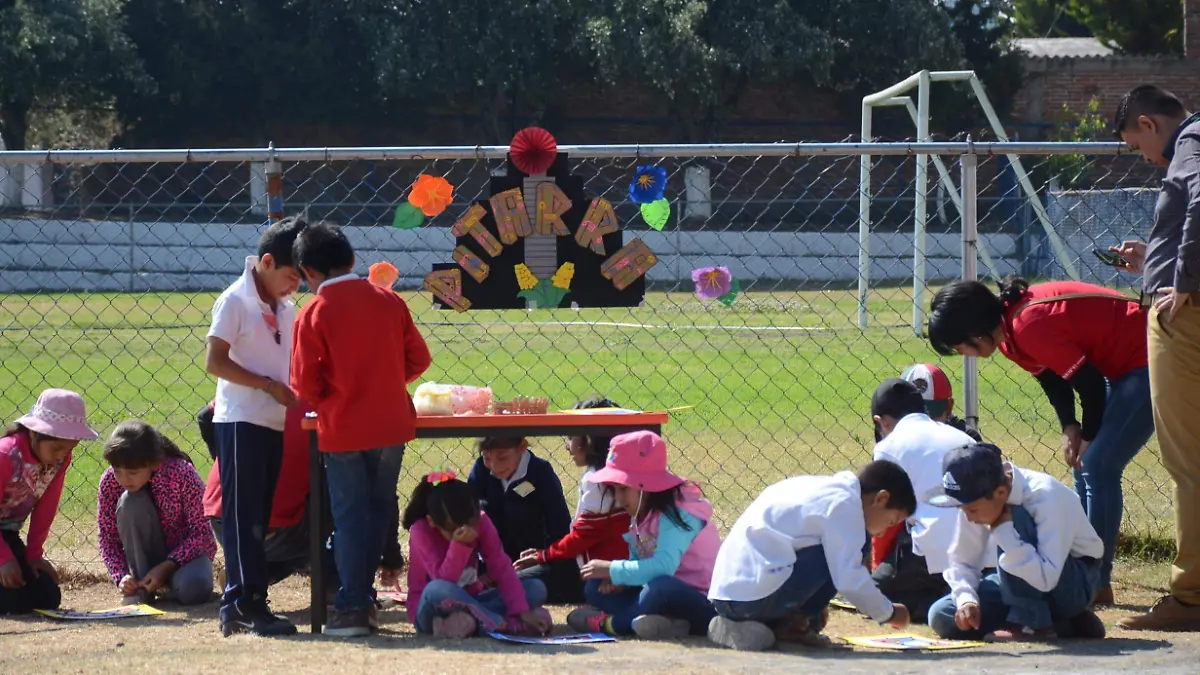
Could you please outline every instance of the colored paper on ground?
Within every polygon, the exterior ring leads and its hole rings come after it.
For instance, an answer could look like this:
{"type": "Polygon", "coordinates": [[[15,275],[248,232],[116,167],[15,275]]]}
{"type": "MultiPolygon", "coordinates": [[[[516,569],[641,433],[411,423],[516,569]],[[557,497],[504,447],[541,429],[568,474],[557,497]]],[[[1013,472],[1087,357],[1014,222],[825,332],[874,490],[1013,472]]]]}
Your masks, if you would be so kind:
{"type": "Polygon", "coordinates": [[[407,601],[407,593],[402,591],[382,591],[376,593],[376,598],[386,604],[391,602],[391,605],[406,605],[407,601]]]}
{"type": "Polygon", "coordinates": [[[62,620],[77,620],[81,621],[96,620],[104,620],[135,617],[164,615],[165,612],[146,604],[139,604],[120,607],[113,609],[78,612],[59,610],[52,610],[36,609],[35,611],[47,617],[62,620]]]}
{"type": "Polygon", "coordinates": [[[488,632],[489,636],[498,640],[522,644],[539,645],[566,645],[610,642],[617,641],[614,637],[601,633],[576,634],[541,637],[535,637],[507,635],[496,632],[488,632]]]}
{"type": "Polygon", "coordinates": [[[829,604],[834,607],[841,609],[853,611],[857,611],[857,609],[854,605],[839,597],[835,597],[829,604]]]}
{"type": "Polygon", "coordinates": [[[970,648],[984,646],[983,642],[932,639],[915,635],[884,635],[878,636],[847,637],[843,638],[849,644],[870,648],[894,650],[948,650],[970,648]]]}

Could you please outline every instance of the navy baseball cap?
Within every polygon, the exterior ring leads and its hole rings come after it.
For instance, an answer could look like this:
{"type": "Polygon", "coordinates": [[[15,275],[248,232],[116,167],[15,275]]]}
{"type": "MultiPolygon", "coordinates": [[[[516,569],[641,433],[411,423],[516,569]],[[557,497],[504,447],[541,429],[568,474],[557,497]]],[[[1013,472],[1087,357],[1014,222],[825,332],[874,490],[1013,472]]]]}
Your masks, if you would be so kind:
{"type": "Polygon", "coordinates": [[[996,445],[984,443],[975,443],[957,448],[949,452],[943,459],[943,472],[942,486],[931,489],[925,496],[925,501],[935,507],[952,508],[961,506],[989,496],[997,488],[1007,481],[1001,451],[996,445]]]}

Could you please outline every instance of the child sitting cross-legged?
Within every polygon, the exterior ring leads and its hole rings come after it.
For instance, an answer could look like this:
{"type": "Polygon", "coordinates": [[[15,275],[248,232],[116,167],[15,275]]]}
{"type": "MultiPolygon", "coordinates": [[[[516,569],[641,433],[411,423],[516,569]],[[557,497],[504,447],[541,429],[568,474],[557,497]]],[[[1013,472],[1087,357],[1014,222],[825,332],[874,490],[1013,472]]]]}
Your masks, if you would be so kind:
{"type": "Polygon", "coordinates": [[[629,560],[591,560],[580,570],[585,581],[585,596],[590,606],[574,610],[566,619],[573,630],[581,632],[602,632],[612,635],[636,635],[643,639],[673,639],[704,633],[715,611],[706,597],[720,540],[713,518],[712,504],[704,497],[698,485],[668,471],[665,442],[654,432],[640,431],[613,438],[605,468],[586,477],[590,482],[613,487],[616,503],[630,515],[629,560]]]}
{"type": "Polygon", "coordinates": [[[912,515],[917,505],[911,481],[899,464],[880,460],[868,464],[857,473],[842,472],[832,476],[797,476],[769,486],[736,521],[718,556],[709,595],[718,614],[709,625],[709,638],[715,643],[738,650],[757,651],[767,649],[782,640],[816,647],[831,644],[821,633],[829,603],[839,591],[862,612],[878,622],[899,629],[909,625],[909,613],[904,605],[891,603],[876,586],[863,562],[867,532],[875,536],[912,515]]]}
{"type": "Polygon", "coordinates": [[[949,453],[944,460],[943,485],[930,491],[925,500],[935,506],[959,509],[956,535],[949,549],[950,568],[944,574],[952,591],[929,609],[929,626],[942,638],[975,639],[985,637],[993,641],[1032,641],[1058,637],[1103,638],[1106,628],[1091,609],[1100,585],[1104,544],[1090,523],[1076,492],[1051,476],[1013,466],[1002,459],[1000,448],[989,444],[972,444],[949,453]],[[997,571],[983,578],[983,562],[989,551],[989,540],[1001,549],[997,571]]]}
{"type": "Polygon", "coordinates": [[[408,615],[418,632],[442,637],[459,638],[490,632],[524,635],[547,635],[553,627],[550,613],[541,607],[547,596],[545,584],[537,579],[519,579],[504,551],[498,532],[474,495],[472,489],[449,471],[437,471],[423,478],[418,484],[402,517],[402,526],[410,532],[408,570],[408,615]],[[489,590],[479,579],[480,558],[490,571],[495,588],[489,590]]]}

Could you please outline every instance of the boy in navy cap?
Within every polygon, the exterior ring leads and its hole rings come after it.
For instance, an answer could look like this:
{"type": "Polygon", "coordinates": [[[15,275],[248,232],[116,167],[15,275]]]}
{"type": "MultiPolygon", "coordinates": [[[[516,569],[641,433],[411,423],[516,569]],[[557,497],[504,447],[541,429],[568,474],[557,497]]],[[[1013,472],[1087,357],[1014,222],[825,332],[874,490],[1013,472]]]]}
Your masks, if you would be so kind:
{"type": "Polygon", "coordinates": [[[974,639],[987,635],[994,641],[1042,640],[1057,637],[1103,638],[1104,625],[1090,609],[1099,587],[1103,543],[1091,525],[1075,492],[1049,475],[1016,467],[1002,459],[1001,452],[995,445],[975,443],[953,451],[945,457],[942,485],[926,494],[926,501],[936,507],[959,508],[957,534],[949,549],[950,567],[944,574],[952,592],[929,610],[929,625],[941,638],[974,639]],[[990,537],[1000,548],[998,571],[985,577],[981,575],[990,537]]]}

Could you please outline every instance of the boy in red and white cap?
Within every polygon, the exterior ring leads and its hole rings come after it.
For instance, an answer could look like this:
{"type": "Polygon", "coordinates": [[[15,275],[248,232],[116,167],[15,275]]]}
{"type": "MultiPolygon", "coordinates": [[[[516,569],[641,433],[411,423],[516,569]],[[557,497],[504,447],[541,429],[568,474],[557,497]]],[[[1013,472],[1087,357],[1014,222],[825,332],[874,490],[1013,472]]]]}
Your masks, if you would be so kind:
{"type": "Polygon", "coordinates": [[[923,398],[928,416],[935,421],[947,424],[969,435],[977,442],[983,442],[977,430],[968,427],[965,421],[953,415],[954,400],[951,382],[944,372],[934,364],[918,363],[907,367],[900,377],[915,386],[923,398]]]}

